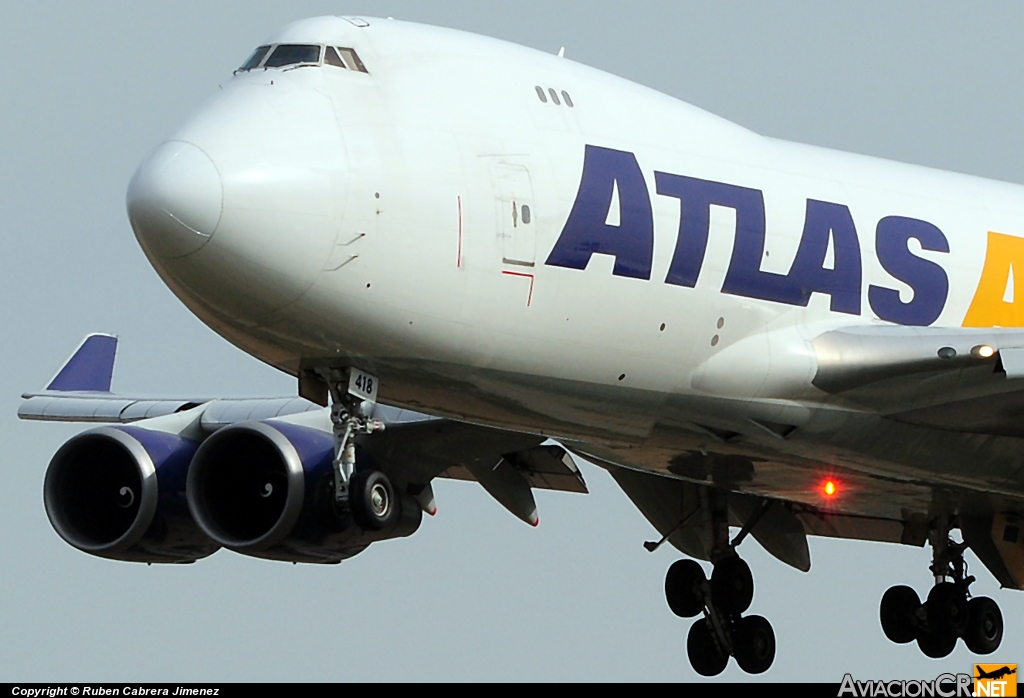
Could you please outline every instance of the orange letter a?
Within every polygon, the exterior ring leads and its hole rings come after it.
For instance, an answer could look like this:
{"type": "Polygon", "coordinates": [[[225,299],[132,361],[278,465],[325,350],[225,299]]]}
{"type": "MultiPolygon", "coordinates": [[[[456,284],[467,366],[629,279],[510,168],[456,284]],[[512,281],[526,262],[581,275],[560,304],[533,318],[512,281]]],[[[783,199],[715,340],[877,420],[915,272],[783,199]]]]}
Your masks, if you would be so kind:
{"type": "Polygon", "coordinates": [[[975,295],[963,322],[963,327],[1024,327],[1024,260],[1024,238],[989,232],[985,262],[975,295]],[[1012,300],[1005,300],[1009,283],[1013,287],[1012,300]],[[1022,271],[1022,276],[1019,280],[1015,274],[1018,269],[1022,271]]]}

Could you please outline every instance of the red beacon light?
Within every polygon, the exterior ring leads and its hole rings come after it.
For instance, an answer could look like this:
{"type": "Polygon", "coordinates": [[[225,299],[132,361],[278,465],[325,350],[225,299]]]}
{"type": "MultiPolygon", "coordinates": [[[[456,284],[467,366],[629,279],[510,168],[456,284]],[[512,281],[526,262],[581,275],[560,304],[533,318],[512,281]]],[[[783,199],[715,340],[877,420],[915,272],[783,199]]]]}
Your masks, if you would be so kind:
{"type": "Polygon", "coordinates": [[[826,497],[831,498],[835,496],[838,491],[838,487],[836,483],[833,479],[828,479],[824,484],[822,488],[823,493],[826,497]]]}

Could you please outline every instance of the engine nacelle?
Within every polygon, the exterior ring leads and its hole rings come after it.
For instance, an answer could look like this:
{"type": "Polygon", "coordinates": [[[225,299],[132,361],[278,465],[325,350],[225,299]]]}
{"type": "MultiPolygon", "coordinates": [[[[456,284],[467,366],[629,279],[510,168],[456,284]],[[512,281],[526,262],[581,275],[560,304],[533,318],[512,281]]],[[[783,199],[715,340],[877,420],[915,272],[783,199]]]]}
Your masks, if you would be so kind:
{"type": "MultiPolygon", "coordinates": [[[[201,445],[188,472],[187,497],[193,515],[206,534],[225,547],[247,555],[294,562],[335,563],[356,554],[375,541],[412,535],[421,523],[422,510],[409,495],[398,495],[400,515],[395,526],[383,531],[365,531],[353,522],[347,511],[337,505],[334,495],[332,435],[315,429],[274,421],[241,423],[222,428],[201,445]]],[[[357,451],[357,468],[368,467],[368,455],[357,451]]]]}
{"type": "Polygon", "coordinates": [[[67,543],[87,553],[118,560],[153,563],[179,563],[192,562],[216,552],[220,546],[203,533],[190,514],[185,495],[187,471],[198,446],[196,442],[175,435],[137,427],[99,427],[76,436],[63,445],[51,459],[44,481],[44,501],[47,514],[54,529],[67,543]]]}

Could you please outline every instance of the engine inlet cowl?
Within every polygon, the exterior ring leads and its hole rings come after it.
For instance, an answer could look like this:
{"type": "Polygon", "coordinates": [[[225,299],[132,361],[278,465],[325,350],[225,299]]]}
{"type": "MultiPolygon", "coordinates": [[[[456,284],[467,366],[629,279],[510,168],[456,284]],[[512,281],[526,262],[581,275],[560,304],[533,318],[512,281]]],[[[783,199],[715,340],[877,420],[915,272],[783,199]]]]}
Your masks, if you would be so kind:
{"type": "Polygon", "coordinates": [[[44,481],[44,504],[52,526],[65,541],[82,551],[100,556],[129,561],[152,562],[189,562],[209,555],[219,547],[198,529],[188,512],[184,496],[186,472],[198,444],[175,435],[136,427],[102,427],[82,433],[65,443],[51,459],[44,481]]]}
{"type": "MultiPolygon", "coordinates": [[[[305,474],[302,453],[281,431],[265,423],[253,422],[225,427],[209,438],[199,450],[189,471],[187,490],[189,506],[199,524],[209,536],[223,545],[239,552],[259,552],[275,546],[290,534],[302,512],[305,498],[305,474]]],[[[331,448],[330,436],[324,436],[321,450],[331,448]]]]}

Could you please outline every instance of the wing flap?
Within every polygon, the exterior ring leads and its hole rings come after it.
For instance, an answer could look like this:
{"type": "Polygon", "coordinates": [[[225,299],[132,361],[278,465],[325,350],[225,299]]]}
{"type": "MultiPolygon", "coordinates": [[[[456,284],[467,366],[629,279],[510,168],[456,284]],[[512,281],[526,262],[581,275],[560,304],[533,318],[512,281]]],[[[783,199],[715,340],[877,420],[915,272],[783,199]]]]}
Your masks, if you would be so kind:
{"type": "Polygon", "coordinates": [[[540,523],[537,507],[530,484],[511,462],[505,458],[499,458],[496,464],[488,460],[480,460],[465,464],[466,468],[489,494],[512,514],[532,526],[536,526],[540,523]]]}
{"type": "MultiPolygon", "coordinates": [[[[523,476],[532,489],[538,489],[586,494],[589,492],[582,474],[567,451],[559,446],[550,445],[537,447],[504,455],[503,458],[523,476]]],[[[469,481],[478,480],[470,464],[456,464],[446,469],[437,476],[442,478],[469,481]]]]}

